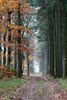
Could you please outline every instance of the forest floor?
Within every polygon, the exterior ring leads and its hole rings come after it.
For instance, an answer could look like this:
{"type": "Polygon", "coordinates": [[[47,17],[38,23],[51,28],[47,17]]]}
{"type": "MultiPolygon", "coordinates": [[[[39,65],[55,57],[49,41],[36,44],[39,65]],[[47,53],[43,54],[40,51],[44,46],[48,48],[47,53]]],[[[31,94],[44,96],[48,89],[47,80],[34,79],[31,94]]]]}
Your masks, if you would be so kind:
{"type": "Polygon", "coordinates": [[[29,77],[28,79],[29,81],[23,85],[22,85],[16,90],[14,95],[9,99],[0,99],[1,100],[67,100],[67,89],[65,90],[62,88],[58,81],[59,80],[51,79],[44,78],[38,77],[29,77]]]}
{"type": "Polygon", "coordinates": [[[35,78],[31,78],[31,80],[26,84],[20,88],[18,89],[17,94],[17,100],[67,100],[67,90],[65,90],[62,88],[61,87],[59,83],[58,84],[57,80],[52,79],[51,81],[51,79],[49,80],[45,78],[46,79],[37,78],[39,77],[33,77],[35,78]]]}

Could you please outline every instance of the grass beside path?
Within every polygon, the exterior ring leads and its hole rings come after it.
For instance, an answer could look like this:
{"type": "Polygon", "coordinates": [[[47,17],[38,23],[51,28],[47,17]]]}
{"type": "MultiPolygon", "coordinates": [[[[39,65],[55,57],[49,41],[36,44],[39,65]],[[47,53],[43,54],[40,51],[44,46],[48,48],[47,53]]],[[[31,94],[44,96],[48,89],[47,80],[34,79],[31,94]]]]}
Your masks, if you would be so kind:
{"type": "Polygon", "coordinates": [[[67,79],[59,79],[59,82],[62,88],[65,88],[63,89],[67,90],[67,79]]]}
{"type": "MultiPolygon", "coordinates": [[[[29,81],[27,79],[15,78],[14,79],[5,79],[5,80],[0,80],[0,99],[1,99],[1,97],[3,98],[4,96],[6,99],[5,100],[14,100],[14,99],[10,99],[10,98],[13,98],[13,96],[17,89],[18,88],[20,87],[21,85],[23,85],[29,81]],[[3,95],[3,97],[1,95],[3,95]]],[[[3,99],[4,100],[4,99],[3,99]]]]}
{"type": "Polygon", "coordinates": [[[48,76],[47,75],[48,80],[53,80],[58,81],[58,82],[61,86],[63,89],[67,90],[67,78],[63,79],[65,78],[55,78],[48,76]]]}

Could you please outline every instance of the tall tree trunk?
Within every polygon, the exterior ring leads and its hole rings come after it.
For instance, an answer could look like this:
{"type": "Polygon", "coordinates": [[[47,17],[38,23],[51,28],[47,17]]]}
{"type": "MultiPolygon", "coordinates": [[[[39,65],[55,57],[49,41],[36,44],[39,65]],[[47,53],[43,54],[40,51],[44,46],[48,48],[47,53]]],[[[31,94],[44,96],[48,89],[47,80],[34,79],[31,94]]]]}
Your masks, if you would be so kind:
{"type": "MultiPolygon", "coordinates": [[[[22,75],[22,51],[21,50],[17,50],[17,57],[16,61],[17,65],[17,77],[21,77],[22,75]]],[[[19,2],[18,5],[18,25],[21,26],[21,19],[20,8],[21,4],[19,2]]],[[[21,44],[21,38],[23,37],[18,37],[18,44],[21,44]]],[[[22,31],[18,30],[18,34],[21,34],[21,32],[22,31]]],[[[21,48],[21,45],[20,46],[21,48]]]]}
{"type": "MultiPolygon", "coordinates": [[[[1,57],[1,64],[3,67],[4,63],[4,46],[2,42],[1,45],[1,54],[2,52],[1,57]]],[[[1,40],[3,43],[4,39],[4,35],[1,36],[1,40]]]]}
{"type": "MultiPolygon", "coordinates": [[[[65,72],[64,70],[64,76],[67,77],[67,8],[65,8],[65,25],[64,30],[65,28],[64,39],[64,64],[65,64],[64,68],[65,72]]],[[[65,0],[65,5],[67,5],[67,0],[65,0]]]]}
{"type": "MultiPolygon", "coordinates": [[[[10,67],[11,57],[11,47],[8,47],[8,62],[7,62],[10,67]]],[[[9,43],[11,40],[11,29],[8,29],[8,39],[7,37],[9,43]]],[[[7,19],[10,24],[11,22],[11,14],[12,12],[8,10],[8,19],[7,19]]],[[[8,28],[9,28],[9,27],[8,26],[8,28]]],[[[7,50],[7,47],[6,48],[7,50]]],[[[7,58],[6,57],[6,59],[7,59],[7,58]]]]}

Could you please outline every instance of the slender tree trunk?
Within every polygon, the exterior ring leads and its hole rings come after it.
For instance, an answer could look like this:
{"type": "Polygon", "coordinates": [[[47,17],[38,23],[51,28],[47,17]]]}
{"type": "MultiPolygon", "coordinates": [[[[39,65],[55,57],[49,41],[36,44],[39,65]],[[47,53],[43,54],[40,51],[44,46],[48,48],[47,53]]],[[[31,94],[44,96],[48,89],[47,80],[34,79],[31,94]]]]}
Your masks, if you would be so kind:
{"type": "MultiPolygon", "coordinates": [[[[1,54],[2,52],[1,57],[1,64],[3,67],[4,63],[4,46],[1,42],[1,54]]],[[[5,41],[4,40],[4,36],[2,34],[1,39],[2,42],[5,41]]]]}
{"type": "MultiPolygon", "coordinates": [[[[11,47],[8,47],[8,64],[10,67],[11,57],[11,47]]],[[[7,37],[9,43],[10,40],[11,42],[11,29],[8,29],[8,39],[7,37]]],[[[11,13],[13,12],[9,11],[8,12],[8,22],[11,23],[11,13]]],[[[7,49],[7,48],[6,47],[6,49],[7,49]]]]}
{"type": "MultiPolygon", "coordinates": [[[[22,51],[21,50],[17,50],[17,55],[16,53],[17,57],[16,61],[17,65],[17,77],[21,77],[22,75],[22,51]]],[[[18,25],[21,26],[21,19],[20,8],[21,4],[19,2],[18,5],[18,25]]],[[[21,39],[22,38],[18,37],[18,44],[22,45],[21,44],[21,39]]],[[[22,31],[18,30],[18,34],[21,34],[21,32],[22,31]]],[[[20,47],[21,47],[21,46],[20,45],[20,47]]]]}

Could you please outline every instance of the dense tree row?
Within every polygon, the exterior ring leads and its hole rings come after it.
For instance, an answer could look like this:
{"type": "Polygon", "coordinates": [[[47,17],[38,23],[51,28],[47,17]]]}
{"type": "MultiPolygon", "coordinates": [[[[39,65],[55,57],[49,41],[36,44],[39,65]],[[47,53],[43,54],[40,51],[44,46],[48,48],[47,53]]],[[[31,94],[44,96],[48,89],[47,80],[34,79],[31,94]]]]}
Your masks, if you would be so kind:
{"type": "Polygon", "coordinates": [[[7,70],[8,68],[14,70],[17,77],[21,77],[24,69],[24,59],[26,59],[27,64],[27,68],[28,74],[29,76],[29,68],[30,68],[29,64],[29,60],[30,52],[33,50],[31,49],[33,45],[31,45],[33,40],[33,38],[31,42],[31,37],[34,36],[38,38],[40,46],[41,53],[40,56],[41,57],[40,64],[41,68],[39,69],[44,73],[46,70],[46,73],[52,75],[50,76],[59,77],[63,77],[67,76],[67,1],[61,0],[8,0],[0,0],[0,7],[1,5],[0,14],[0,70],[4,66],[5,66],[7,70]],[[33,35],[31,34],[31,30],[28,28],[31,28],[33,33],[33,35]],[[32,8],[34,8],[33,12],[32,9],[32,8]],[[38,36],[37,33],[37,32],[39,32],[38,36]],[[30,2],[30,4],[28,3],[26,2],[30,2]]]}
{"type": "MultiPolygon", "coordinates": [[[[6,68],[6,70],[9,69],[15,71],[15,75],[18,77],[21,77],[23,72],[23,66],[22,68],[24,57],[25,54],[26,58],[27,60],[28,58],[28,53],[32,51],[32,49],[29,45],[29,39],[32,34],[29,28],[26,28],[29,26],[27,25],[28,23],[29,17],[32,10],[33,9],[29,7],[29,3],[27,1],[23,0],[1,0],[0,3],[0,69],[4,67],[2,66],[6,66],[3,68],[6,68]],[[25,20],[24,22],[25,19],[27,22],[27,24],[24,25],[25,20]]],[[[29,75],[29,70],[28,73],[29,75]]]]}
{"type": "Polygon", "coordinates": [[[39,20],[43,23],[41,24],[40,25],[41,30],[42,28],[41,33],[41,38],[43,34],[43,37],[44,35],[45,37],[47,32],[48,40],[48,52],[49,50],[48,55],[49,53],[48,58],[48,64],[47,68],[48,66],[47,71],[49,75],[49,72],[52,76],[59,77],[63,77],[67,76],[67,32],[66,34],[67,30],[67,7],[66,9],[67,2],[64,2],[67,0],[63,1],[65,0],[47,0],[47,1],[45,0],[44,4],[41,8],[38,14],[38,16],[39,20]],[[42,31],[43,29],[43,33],[42,31]]]}

